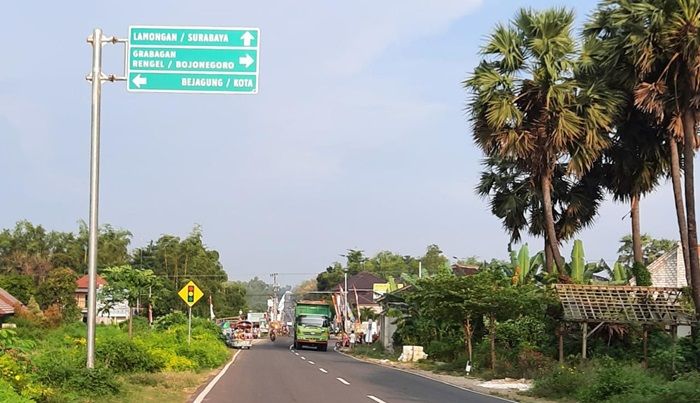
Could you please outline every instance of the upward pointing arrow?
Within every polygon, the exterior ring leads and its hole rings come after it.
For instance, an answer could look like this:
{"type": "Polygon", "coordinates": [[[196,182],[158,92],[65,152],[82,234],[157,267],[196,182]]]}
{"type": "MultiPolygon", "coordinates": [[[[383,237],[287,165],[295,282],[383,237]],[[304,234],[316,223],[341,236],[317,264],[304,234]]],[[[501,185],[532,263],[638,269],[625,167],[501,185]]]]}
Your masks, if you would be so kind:
{"type": "Polygon", "coordinates": [[[243,39],[244,46],[250,46],[251,42],[254,38],[254,36],[248,31],[246,31],[241,37],[242,41],[243,39]]]}

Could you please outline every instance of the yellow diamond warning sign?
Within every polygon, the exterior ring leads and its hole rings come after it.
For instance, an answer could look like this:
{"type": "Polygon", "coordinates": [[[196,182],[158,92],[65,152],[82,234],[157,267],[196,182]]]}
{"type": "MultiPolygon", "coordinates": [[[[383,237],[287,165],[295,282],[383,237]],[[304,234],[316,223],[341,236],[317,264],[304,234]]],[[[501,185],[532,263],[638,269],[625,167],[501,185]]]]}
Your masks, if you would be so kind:
{"type": "Polygon", "coordinates": [[[203,292],[201,290],[193,281],[189,281],[178,293],[182,300],[191,307],[203,296],[203,292]]]}

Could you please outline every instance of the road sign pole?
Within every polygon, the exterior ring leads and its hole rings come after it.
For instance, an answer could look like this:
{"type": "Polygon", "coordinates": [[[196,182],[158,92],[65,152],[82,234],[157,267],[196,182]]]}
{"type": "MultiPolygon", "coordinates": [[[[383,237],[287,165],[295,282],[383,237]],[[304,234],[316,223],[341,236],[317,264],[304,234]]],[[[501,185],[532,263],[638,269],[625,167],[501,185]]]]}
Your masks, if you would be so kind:
{"type": "Polygon", "coordinates": [[[102,71],[102,52],[103,38],[101,29],[96,28],[88,40],[92,45],[93,49],[92,56],[92,71],[91,75],[92,83],[91,130],[90,179],[90,201],[88,255],[88,284],[87,351],[87,368],[94,368],[96,307],[96,275],[97,253],[98,225],[99,166],[100,124],[102,71]]]}
{"type": "Polygon", "coordinates": [[[191,342],[191,330],[192,314],[192,310],[190,305],[188,308],[189,319],[188,322],[188,346],[191,342]]]}

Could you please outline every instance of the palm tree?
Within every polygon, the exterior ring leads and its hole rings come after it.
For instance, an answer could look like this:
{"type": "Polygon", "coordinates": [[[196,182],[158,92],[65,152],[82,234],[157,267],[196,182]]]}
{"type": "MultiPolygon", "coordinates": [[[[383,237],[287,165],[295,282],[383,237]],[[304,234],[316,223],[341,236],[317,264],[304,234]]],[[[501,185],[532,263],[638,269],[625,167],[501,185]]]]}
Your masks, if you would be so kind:
{"type": "Polygon", "coordinates": [[[487,156],[498,156],[513,159],[521,169],[532,177],[541,196],[545,234],[559,273],[564,271],[564,261],[559,250],[559,239],[556,233],[552,194],[552,179],[558,163],[566,158],[568,172],[580,175],[590,169],[608,144],[606,133],[611,125],[618,102],[613,92],[602,91],[596,86],[583,87],[574,77],[576,46],[571,34],[574,15],[570,10],[558,8],[544,11],[522,10],[508,26],[498,25],[482,50],[484,58],[464,85],[473,94],[469,107],[475,142],[487,156]]]}
{"type": "Polygon", "coordinates": [[[644,264],[641,235],[639,206],[641,197],[654,190],[667,167],[667,154],[664,150],[664,142],[665,130],[648,122],[640,112],[632,110],[618,125],[612,146],[606,151],[604,170],[605,185],[612,194],[615,201],[630,202],[630,209],[634,263],[644,264]]]}
{"type": "Polygon", "coordinates": [[[637,67],[633,57],[628,54],[626,34],[613,8],[602,4],[587,22],[584,29],[585,42],[580,65],[583,74],[595,77],[604,77],[611,86],[625,93],[626,112],[619,117],[616,124],[615,139],[612,147],[606,153],[606,186],[617,201],[630,201],[633,241],[634,261],[639,263],[643,260],[639,220],[639,202],[642,196],[651,191],[657,185],[662,168],[671,176],[679,230],[686,270],[686,277],[690,285],[690,264],[688,258],[687,228],[680,181],[680,161],[678,153],[678,143],[672,131],[666,129],[668,122],[660,124],[655,117],[642,112],[635,106],[634,91],[639,82],[637,67]]]}
{"type": "MultiPolygon", "coordinates": [[[[548,273],[552,272],[552,257],[545,231],[542,204],[537,184],[529,174],[521,169],[515,161],[498,157],[488,157],[483,162],[484,169],[481,174],[476,190],[477,194],[485,198],[489,198],[492,213],[501,219],[504,228],[510,235],[509,246],[521,241],[523,230],[534,236],[543,236],[548,273]]],[[[590,170],[580,180],[565,174],[567,170],[565,164],[557,164],[552,179],[552,190],[553,212],[557,237],[559,241],[569,240],[582,229],[592,224],[603,199],[603,194],[598,176],[599,170],[590,170]]]]}
{"type": "MultiPolygon", "coordinates": [[[[683,245],[689,283],[700,284],[700,266],[697,249],[697,234],[694,189],[694,153],[698,143],[696,131],[700,90],[700,0],[646,0],[634,2],[619,0],[605,0],[599,8],[602,24],[598,24],[603,41],[611,43],[610,48],[614,50],[611,59],[635,66],[634,104],[637,108],[652,115],[660,125],[668,128],[674,194],[682,242],[687,234],[687,246],[683,245]],[[680,164],[675,141],[683,143],[683,162],[686,217],[681,217],[680,164]]],[[[692,287],[696,311],[700,312],[700,287],[692,287]]],[[[618,63],[611,63],[612,68],[618,67],[618,63]]]]}

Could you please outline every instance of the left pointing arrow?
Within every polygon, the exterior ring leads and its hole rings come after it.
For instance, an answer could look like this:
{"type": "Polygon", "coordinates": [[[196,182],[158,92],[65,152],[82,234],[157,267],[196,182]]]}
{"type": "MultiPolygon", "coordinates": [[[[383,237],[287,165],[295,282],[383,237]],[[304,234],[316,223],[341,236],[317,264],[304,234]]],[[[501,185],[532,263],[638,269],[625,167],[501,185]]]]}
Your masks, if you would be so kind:
{"type": "Polygon", "coordinates": [[[147,78],[145,77],[140,76],[140,74],[137,74],[132,80],[132,81],[136,86],[138,88],[142,87],[140,86],[142,85],[146,85],[147,83],[147,78]]]}

